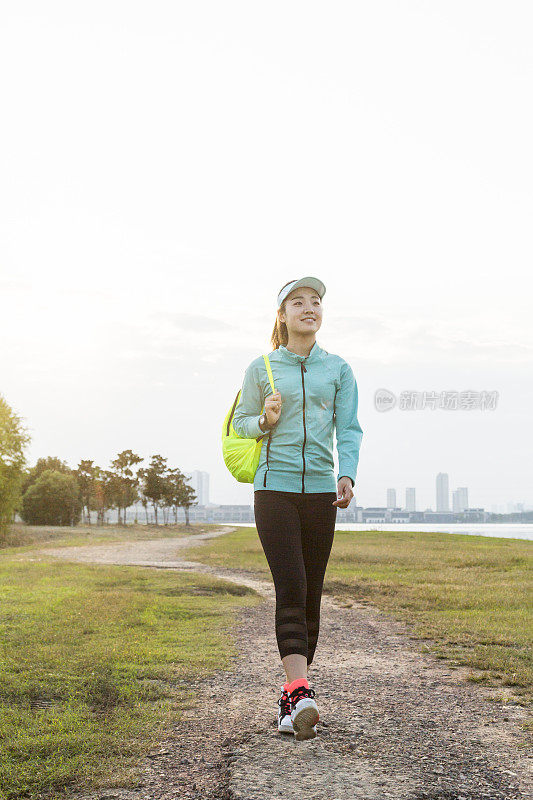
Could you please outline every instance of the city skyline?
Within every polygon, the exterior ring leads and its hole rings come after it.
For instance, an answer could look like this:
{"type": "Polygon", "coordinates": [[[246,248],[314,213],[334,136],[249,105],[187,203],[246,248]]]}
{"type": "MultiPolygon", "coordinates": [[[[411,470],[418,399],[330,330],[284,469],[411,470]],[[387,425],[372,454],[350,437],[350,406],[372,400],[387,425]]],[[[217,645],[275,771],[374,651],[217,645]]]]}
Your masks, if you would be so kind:
{"type": "MultiPolygon", "coordinates": [[[[405,487],[405,501],[403,505],[397,505],[397,487],[386,487],[386,503],[382,508],[399,509],[415,512],[428,510],[445,513],[460,513],[470,508],[477,508],[481,506],[470,506],[468,502],[468,487],[458,487],[452,491],[452,505],[450,509],[449,496],[449,473],[437,473],[436,480],[435,503],[424,508],[417,508],[416,493],[416,487],[405,487]],[[439,508],[439,492],[445,493],[448,486],[448,496],[446,504],[447,508],[439,508]],[[439,478],[442,478],[442,488],[439,489],[439,478]]],[[[209,496],[210,477],[208,472],[201,470],[184,471],[192,476],[188,482],[197,492],[199,505],[212,505],[209,496]]],[[[508,503],[499,507],[495,504],[491,505],[490,513],[512,513],[533,510],[533,506],[523,502],[515,503],[508,503]]],[[[362,504],[358,501],[356,505],[371,508],[371,504],[362,504]]],[[[225,504],[213,503],[213,505],[227,505],[225,504]]]]}

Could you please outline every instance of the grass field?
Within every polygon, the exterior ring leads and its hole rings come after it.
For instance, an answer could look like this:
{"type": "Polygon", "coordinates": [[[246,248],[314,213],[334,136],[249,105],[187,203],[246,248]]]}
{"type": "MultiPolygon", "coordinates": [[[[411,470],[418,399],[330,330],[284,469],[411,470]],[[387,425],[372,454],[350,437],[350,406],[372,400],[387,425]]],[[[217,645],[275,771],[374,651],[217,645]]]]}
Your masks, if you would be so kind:
{"type": "Polygon", "coordinates": [[[13,552],[15,547],[19,552],[37,547],[56,546],[71,546],[93,544],[103,544],[107,542],[135,541],[143,539],[162,538],[172,538],[194,534],[216,529],[221,526],[212,524],[187,526],[183,524],[163,526],[145,525],[108,525],[100,527],[93,525],[79,525],[74,527],[60,526],[31,526],[18,523],[11,526],[6,534],[0,536],[0,555],[6,547],[13,552]]]}
{"type": "MultiPolygon", "coordinates": [[[[77,564],[53,559],[30,563],[16,560],[29,546],[0,549],[0,799],[19,800],[40,796],[64,800],[67,789],[136,785],[142,777],[137,765],[192,701],[187,681],[231,664],[230,657],[236,655],[231,634],[234,609],[263,601],[251,589],[201,574],[118,566],[77,564]]],[[[93,530],[89,533],[66,529],[29,531],[32,546],[139,538],[160,538],[165,529],[143,530],[93,530]]]]}
{"type": "MultiPolygon", "coordinates": [[[[9,546],[0,547],[0,800],[45,797],[63,800],[67,789],[136,785],[141,777],[137,764],[192,701],[188,680],[229,665],[235,653],[231,633],[234,609],[263,602],[252,590],[203,574],[119,566],[76,564],[51,559],[37,562],[19,560],[23,552],[40,547],[98,543],[177,536],[214,529],[217,525],[182,527],[31,528],[13,525],[9,546]]],[[[354,602],[372,604],[408,625],[420,648],[448,661],[450,666],[465,665],[472,667],[471,679],[502,688],[500,700],[506,703],[510,691],[526,707],[532,698],[532,580],[533,544],[529,541],[439,533],[336,531],[323,592],[337,596],[345,606],[354,602]]],[[[186,559],[239,568],[270,579],[270,572],[255,528],[238,528],[235,532],[186,550],[186,559]]]]}
{"type": "MultiPolygon", "coordinates": [[[[348,605],[353,601],[372,604],[408,624],[411,635],[421,640],[419,648],[449,661],[451,666],[465,665],[473,668],[469,679],[495,686],[508,687],[521,704],[530,707],[533,693],[533,543],[526,540],[496,538],[432,532],[370,531],[337,531],[325,577],[324,594],[335,595],[348,605]]],[[[255,528],[239,528],[236,532],[208,542],[202,548],[187,549],[187,558],[205,563],[239,567],[268,578],[270,572],[255,528]]],[[[502,691],[501,699],[504,703],[508,693],[502,691]]]]}

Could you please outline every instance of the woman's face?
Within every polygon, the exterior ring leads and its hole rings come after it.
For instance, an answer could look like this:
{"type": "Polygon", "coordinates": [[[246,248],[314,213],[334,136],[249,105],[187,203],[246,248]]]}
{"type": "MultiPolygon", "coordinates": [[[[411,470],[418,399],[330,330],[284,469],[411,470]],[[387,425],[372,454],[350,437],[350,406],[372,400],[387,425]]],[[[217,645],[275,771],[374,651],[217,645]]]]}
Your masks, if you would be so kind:
{"type": "Polygon", "coordinates": [[[320,297],[317,292],[309,287],[299,287],[289,294],[285,302],[285,313],[279,312],[279,317],[281,321],[286,323],[289,333],[297,334],[301,334],[318,331],[322,323],[322,313],[323,309],[320,297]]]}

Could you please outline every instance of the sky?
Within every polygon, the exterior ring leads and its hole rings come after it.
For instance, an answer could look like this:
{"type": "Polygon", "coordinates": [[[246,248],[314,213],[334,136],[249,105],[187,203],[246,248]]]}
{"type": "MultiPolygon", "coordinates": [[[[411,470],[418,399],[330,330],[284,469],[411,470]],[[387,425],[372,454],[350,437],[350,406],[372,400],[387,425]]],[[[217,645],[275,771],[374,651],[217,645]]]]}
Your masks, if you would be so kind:
{"type": "Polygon", "coordinates": [[[73,467],[86,458],[107,469],[119,451],[131,448],[146,459],[160,452],[174,468],[209,471],[211,503],[253,503],[253,485],[237,483],[225,466],[221,452],[221,426],[251,360],[270,350],[279,288],[291,279],[316,275],[327,285],[318,345],[349,362],[357,379],[362,440],[355,495],[360,506],[386,505],[386,488],[396,487],[398,505],[405,504],[405,487],[417,487],[417,509],[434,508],[436,473],[448,472],[451,489],[467,486],[470,506],[507,509],[507,502],[533,504],[533,326],[532,319],[533,53],[530,42],[533,8],[527,2],[270,2],[146,2],[20,2],[4,8],[0,46],[0,393],[25,423],[32,438],[26,454],[30,465],[43,456],[58,456],[73,467]],[[378,391],[497,391],[494,410],[377,410],[373,396],[378,391]]]}

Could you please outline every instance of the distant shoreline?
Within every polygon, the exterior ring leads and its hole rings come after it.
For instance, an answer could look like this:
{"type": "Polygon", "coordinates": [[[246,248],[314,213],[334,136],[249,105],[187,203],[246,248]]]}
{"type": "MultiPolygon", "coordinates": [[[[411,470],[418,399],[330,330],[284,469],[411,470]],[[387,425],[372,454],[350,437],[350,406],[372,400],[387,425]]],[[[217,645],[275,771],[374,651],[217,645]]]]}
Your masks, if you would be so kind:
{"type": "MultiPolygon", "coordinates": [[[[435,532],[503,538],[513,538],[523,540],[533,540],[533,524],[521,523],[417,523],[374,523],[338,522],[335,530],[344,531],[367,531],[372,530],[398,532],[435,532]]],[[[245,527],[253,527],[253,523],[224,521],[224,524],[228,524],[245,527]]]]}

